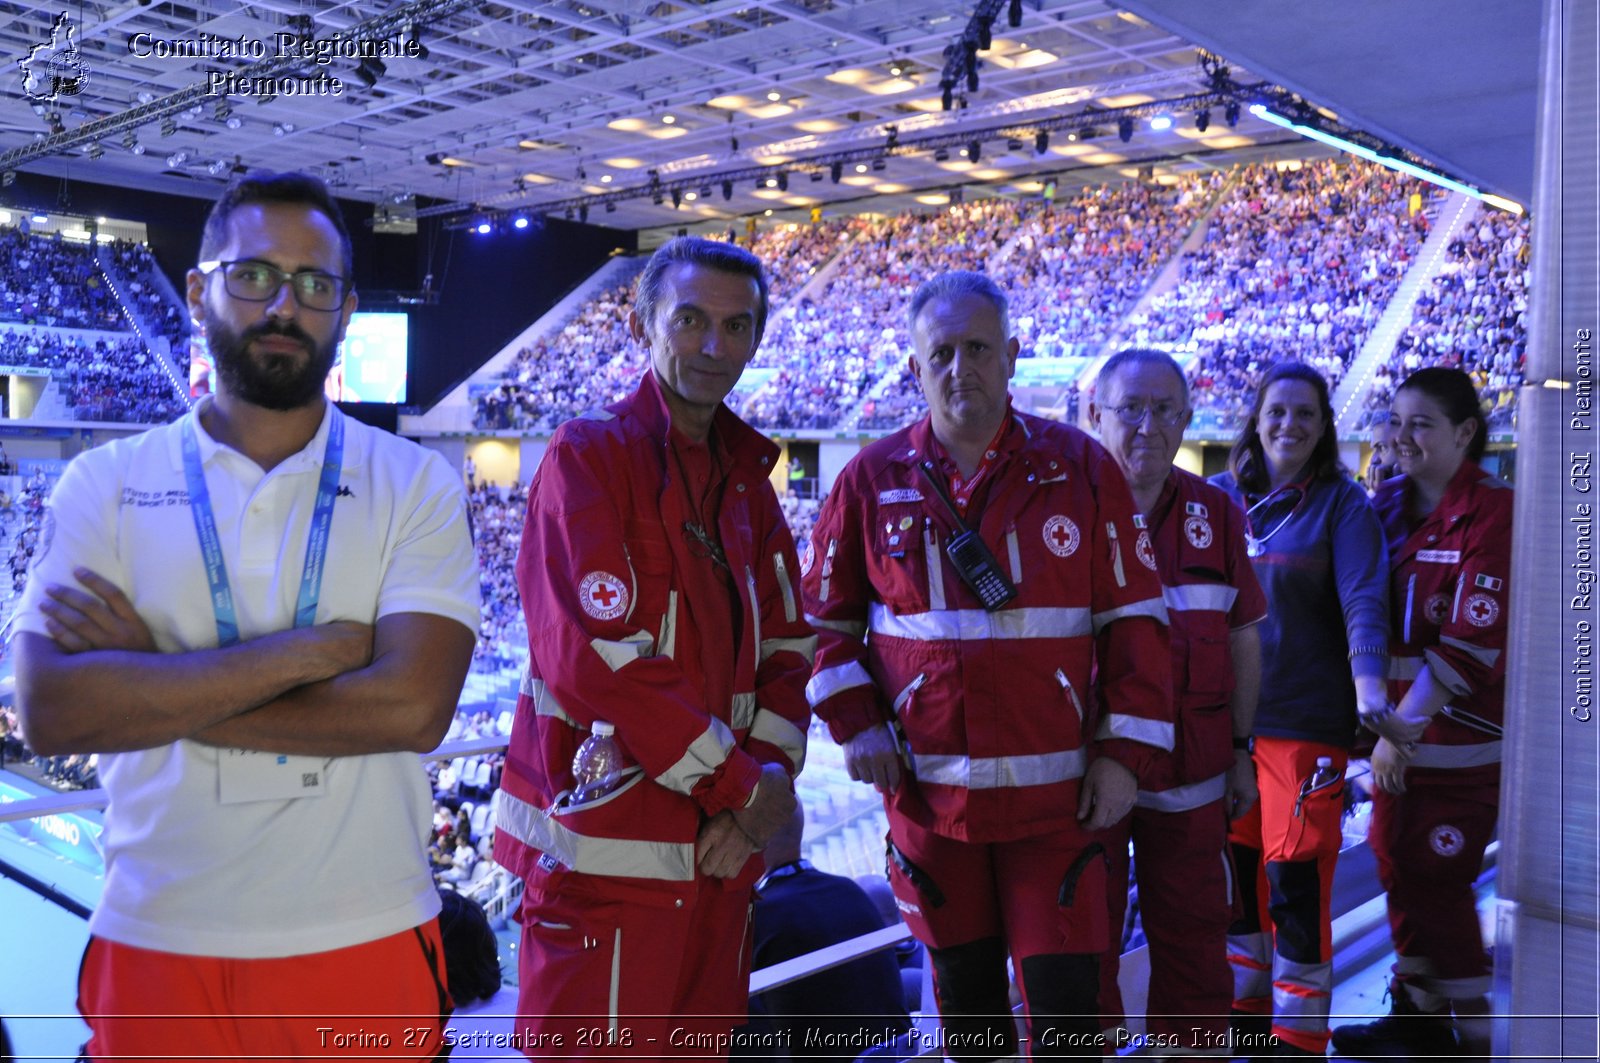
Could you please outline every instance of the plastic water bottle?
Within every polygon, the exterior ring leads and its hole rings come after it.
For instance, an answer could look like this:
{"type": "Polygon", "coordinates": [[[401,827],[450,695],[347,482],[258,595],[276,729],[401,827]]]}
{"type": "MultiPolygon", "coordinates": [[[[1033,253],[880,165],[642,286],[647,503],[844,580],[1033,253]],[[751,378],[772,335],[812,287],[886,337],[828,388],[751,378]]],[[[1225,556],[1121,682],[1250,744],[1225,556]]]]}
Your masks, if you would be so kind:
{"type": "Polygon", "coordinates": [[[1309,792],[1316,792],[1334,785],[1339,781],[1339,774],[1333,770],[1332,758],[1324,756],[1316,758],[1316,768],[1310,780],[1309,792]]]}
{"type": "Polygon", "coordinates": [[[576,751],[572,765],[574,780],[573,803],[597,800],[614,790],[624,780],[624,766],[621,750],[615,739],[615,728],[610,722],[596,720],[591,733],[576,751]]]}

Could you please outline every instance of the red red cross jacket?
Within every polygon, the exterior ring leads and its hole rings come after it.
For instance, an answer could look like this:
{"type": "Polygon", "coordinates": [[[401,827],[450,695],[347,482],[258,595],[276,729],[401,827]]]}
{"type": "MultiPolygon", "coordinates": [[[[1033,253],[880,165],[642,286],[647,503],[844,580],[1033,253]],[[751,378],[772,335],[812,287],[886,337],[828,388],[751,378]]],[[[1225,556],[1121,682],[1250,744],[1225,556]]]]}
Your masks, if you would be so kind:
{"type": "MultiPolygon", "coordinates": [[[[768,479],[779,449],[723,407],[716,415],[713,434],[731,463],[715,527],[740,604],[733,617],[736,645],[711,644],[695,622],[696,604],[730,592],[702,545],[683,530],[692,515],[677,466],[668,456],[669,416],[653,374],[646,373],[634,395],[601,413],[567,422],[557,431],[533,480],[516,572],[530,639],[530,661],[516,709],[497,816],[496,861],[526,880],[559,889],[552,876],[587,875],[586,888],[660,904],[688,898],[696,887],[694,842],[704,817],[745,803],[765,762],[800,772],[810,716],[803,691],[816,643],[800,609],[793,542],[768,479]],[[569,799],[572,756],[596,719],[611,722],[628,759],[643,771],[608,797],[574,806],[569,799]]],[[[754,856],[738,882],[753,883],[761,864],[754,856]]]]}
{"type": "Polygon", "coordinates": [[[1499,763],[1503,715],[1507,608],[1509,603],[1513,493],[1507,484],[1466,460],[1448,485],[1442,501],[1414,528],[1408,528],[1407,514],[1412,488],[1408,477],[1396,477],[1382,484],[1374,501],[1389,546],[1391,577],[1390,697],[1398,703],[1424,665],[1453,695],[1428,727],[1409,766],[1414,769],[1459,769],[1499,763]]]}
{"type": "Polygon", "coordinates": [[[1183,470],[1173,468],[1148,519],[1155,546],[1170,624],[1173,691],[1177,720],[1174,751],[1169,763],[1155,770],[1149,783],[1141,782],[1141,805],[1174,811],[1200,806],[1224,795],[1224,773],[1233,765],[1231,697],[1235,682],[1228,638],[1233,630],[1260,622],[1267,614],[1267,602],[1245,550],[1244,516],[1226,492],[1183,470]]]}
{"type": "Polygon", "coordinates": [[[1023,414],[1014,414],[1016,430],[1005,436],[977,529],[1020,595],[994,613],[986,612],[944,554],[954,526],[918,468],[929,457],[933,434],[927,418],[867,447],[845,467],[824,506],[803,561],[807,611],[819,635],[818,665],[806,692],[838,742],[892,718],[898,719],[913,779],[892,796],[890,810],[945,836],[974,841],[1010,840],[1073,825],[1081,780],[1091,754],[1111,756],[1141,775],[1155,750],[1173,747],[1169,668],[1166,617],[1153,549],[1120,470],[1102,448],[1077,429],[1023,414]],[[1107,711],[1096,719],[1088,684],[1096,667],[1107,711]]]}

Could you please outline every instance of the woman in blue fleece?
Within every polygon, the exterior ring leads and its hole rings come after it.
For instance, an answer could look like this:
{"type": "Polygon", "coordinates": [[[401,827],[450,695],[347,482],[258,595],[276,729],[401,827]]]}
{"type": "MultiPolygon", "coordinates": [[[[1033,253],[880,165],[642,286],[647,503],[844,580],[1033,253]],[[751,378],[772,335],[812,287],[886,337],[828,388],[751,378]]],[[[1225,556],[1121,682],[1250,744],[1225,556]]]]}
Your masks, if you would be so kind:
{"type": "Polygon", "coordinates": [[[1325,1055],[1332,982],[1330,891],[1341,838],[1343,775],[1361,712],[1381,711],[1386,703],[1387,627],[1386,549],[1381,527],[1370,502],[1339,460],[1328,385],[1316,369],[1289,361],[1271,367],[1261,382],[1251,415],[1230,454],[1229,471],[1214,478],[1247,512],[1247,547],[1270,608],[1261,630],[1262,682],[1255,723],[1254,756],[1261,796],[1256,808],[1233,824],[1231,842],[1246,913],[1229,935],[1229,956],[1235,972],[1235,1009],[1241,1029],[1261,1026],[1249,1018],[1270,1016],[1278,1056],[1325,1055]],[[1330,762],[1318,779],[1320,759],[1330,762]]]}

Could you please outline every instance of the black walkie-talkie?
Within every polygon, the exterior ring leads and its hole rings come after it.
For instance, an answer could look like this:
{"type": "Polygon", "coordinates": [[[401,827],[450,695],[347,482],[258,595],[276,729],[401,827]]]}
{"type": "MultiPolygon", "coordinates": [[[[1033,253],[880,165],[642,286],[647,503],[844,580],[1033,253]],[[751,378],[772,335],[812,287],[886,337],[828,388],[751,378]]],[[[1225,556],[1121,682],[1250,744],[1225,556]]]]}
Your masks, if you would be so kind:
{"type": "Polygon", "coordinates": [[[967,527],[944,490],[925,463],[918,467],[956,525],[957,533],[946,545],[945,552],[966,585],[977,595],[986,611],[995,611],[1018,595],[1018,591],[1001,568],[998,561],[977,532],[967,527]]]}

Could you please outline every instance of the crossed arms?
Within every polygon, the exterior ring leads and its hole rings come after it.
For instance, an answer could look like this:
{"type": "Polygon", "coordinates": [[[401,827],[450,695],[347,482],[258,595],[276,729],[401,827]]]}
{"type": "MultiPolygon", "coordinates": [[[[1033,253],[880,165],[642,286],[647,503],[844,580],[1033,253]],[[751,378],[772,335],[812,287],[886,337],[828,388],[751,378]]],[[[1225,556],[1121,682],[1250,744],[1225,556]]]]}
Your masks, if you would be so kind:
{"type": "Polygon", "coordinates": [[[29,744],[40,753],[117,752],[156,747],[185,737],[205,744],[296,754],[336,756],[434,748],[447,730],[470,661],[474,635],[465,625],[440,615],[408,611],[380,617],[374,625],[339,622],[277,632],[224,648],[159,653],[147,625],[118,587],[84,567],[73,572],[84,589],[51,584],[40,606],[49,636],[24,631],[15,638],[18,707],[29,744]]]}

